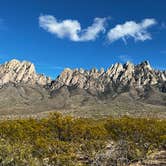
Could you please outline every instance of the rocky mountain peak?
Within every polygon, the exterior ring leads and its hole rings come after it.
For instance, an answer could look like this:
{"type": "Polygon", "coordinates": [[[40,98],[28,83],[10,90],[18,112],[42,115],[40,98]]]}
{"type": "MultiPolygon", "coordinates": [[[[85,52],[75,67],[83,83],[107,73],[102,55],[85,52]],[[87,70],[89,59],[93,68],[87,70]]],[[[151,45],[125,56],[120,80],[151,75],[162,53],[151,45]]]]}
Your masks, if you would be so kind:
{"type": "Polygon", "coordinates": [[[139,65],[137,65],[143,69],[153,70],[152,69],[152,68],[149,62],[150,61],[145,61],[141,63],[139,65]]]}
{"type": "Polygon", "coordinates": [[[154,85],[166,81],[166,72],[164,71],[157,71],[153,69],[148,61],[145,61],[137,65],[135,65],[132,63],[128,61],[128,62],[123,65],[124,64],[118,63],[117,63],[113,65],[105,71],[103,68],[99,70],[95,68],[90,69],[92,70],[76,69],[72,70],[68,68],[64,70],[51,86],[52,89],[56,89],[61,87],[64,86],[73,86],[84,89],[95,92],[94,91],[98,93],[108,91],[111,89],[117,90],[118,89],[122,90],[122,89],[126,90],[131,87],[140,88],[141,88],[147,85],[154,85]]]}
{"type": "Polygon", "coordinates": [[[19,72],[20,69],[26,71],[27,72],[28,71],[30,75],[35,74],[36,73],[34,64],[30,63],[31,62],[25,61],[21,62],[15,59],[14,59],[10,61],[5,63],[4,66],[5,69],[8,69],[9,73],[11,71],[19,72]]]}
{"type": "Polygon", "coordinates": [[[11,82],[14,83],[24,83],[32,85],[36,84],[43,85],[48,85],[52,90],[57,89],[64,86],[73,87],[73,86],[82,89],[87,90],[94,94],[95,93],[101,93],[109,91],[124,91],[131,88],[142,88],[148,85],[154,85],[162,83],[162,88],[160,89],[165,89],[166,71],[155,70],[151,67],[149,62],[145,61],[137,65],[135,65],[129,61],[125,64],[117,63],[113,65],[106,70],[102,68],[98,70],[97,68],[93,68],[90,70],[86,70],[81,68],[73,70],[69,68],[65,68],[63,72],[52,82],[50,78],[40,74],[36,73],[34,64],[30,62],[26,61],[21,61],[14,59],[4,64],[0,65],[0,86],[11,82]]]}
{"type": "Polygon", "coordinates": [[[124,64],[118,63],[112,65],[108,69],[100,68],[102,69],[93,68],[89,70],[80,68],[74,69],[66,68],[56,79],[51,81],[51,79],[43,75],[35,73],[35,67],[32,63],[25,61],[19,61],[15,59],[0,65],[0,104],[1,102],[0,115],[9,111],[12,115],[14,111],[28,112],[34,110],[34,112],[48,111],[62,108],[66,110],[71,109],[75,114],[75,110],[79,110],[82,116],[84,111],[91,115],[108,115],[108,112],[119,113],[120,112],[124,113],[126,109],[128,116],[128,111],[133,110],[129,113],[135,114],[138,110],[138,115],[142,115],[145,111],[139,111],[139,108],[149,111],[152,108],[150,104],[155,105],[159,105],[163,108],[158,114],[160,117],[160,113],[165,116],[164,112],[166,103],[165,101],[166,91],[166,71],[154,70],[147,61],[141,63],[135,66],[131,61],[124,64]],[[144,103],[148,103],[148,106],[144,108],[144,103]],[[98,110],[101,110],[98,114],[98,110]]]}
{"type": "Polygon", "coordinates": [[[35,68],[33,64],[27,61],[22,61],[22,62],[18,60],[14,59],[10,61],[5,63],[5,64],[0,65],[0,83],[1,85],[6,84],[10,82],[15,83],[21,83],[36,84],[44,85],[52,81],[51,80],[51,79],[43,75],[36,74],[35,68]]]}
{"type": "Polygon", "coordinates": [[[131,68],[132,67],[133,69],[134,65],[134,64],[129,61],[128,61],[122,66],[127,69],[127,68],[131,68]]]}

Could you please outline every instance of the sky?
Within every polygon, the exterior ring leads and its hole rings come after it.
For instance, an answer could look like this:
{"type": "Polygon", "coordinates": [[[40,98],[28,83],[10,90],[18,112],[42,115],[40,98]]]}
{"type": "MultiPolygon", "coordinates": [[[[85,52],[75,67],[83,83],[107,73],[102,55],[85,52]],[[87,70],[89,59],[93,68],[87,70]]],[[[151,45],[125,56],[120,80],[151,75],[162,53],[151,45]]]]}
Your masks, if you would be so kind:
{"type": "Polygon", "coordinates": [[[113,64],[117,62],[124,63],[130,61],[137,64],[148,59],[153,68],[164,70],[166,69],[166,0],[90,0],[0,0],[0,63],[3,63],[12,59],[25,60],[30,61],[35,64],[37,72],[45,74],[54,78],[62,72],[64,68],[68,67],[73,68],[81,68],[90,69],[94,67],[99,68],[103,67],[106,69],[113,64]]]}

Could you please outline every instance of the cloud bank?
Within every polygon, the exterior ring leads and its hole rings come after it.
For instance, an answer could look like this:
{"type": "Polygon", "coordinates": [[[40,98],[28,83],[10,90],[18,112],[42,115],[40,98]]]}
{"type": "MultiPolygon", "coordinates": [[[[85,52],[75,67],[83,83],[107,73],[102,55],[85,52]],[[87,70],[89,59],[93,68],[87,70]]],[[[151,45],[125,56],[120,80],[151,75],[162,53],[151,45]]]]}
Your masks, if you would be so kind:
{"type": "MultiPolygon", "coordinates": [[[[64,20],[57,20],[55,16],[49,15],[41,15],[39,18],[39,26],[48,32],[54,35],[59,38],[64,39],[62,38],[67,38],[72,41],[77,42],[89,41],[93,41],[98,37],[100,33],[104,33],[106,31],[105,26],[108,19],[106,18],[94,18],[92,25],[86,28],[87,29],[82,29],[80,24],[79,21],[75,20],[68,19],[64,20]]],[[[152,18],[147,18],[138,23],[134,21],[127,21],[123,24],[119,24],[117,25],[113,28],[109,30],[107,34],[107,38],[111,43],[121,39],[126,43],[127,38],[132,38],[136,41],[143,41],[152,39],[152,35],[148,32],[148,28],[149,28],[154,25],[157,24],[156,20],[152,18]]]]}
{"type": "Polygon", "coordinates": [[[155,19],[145,19],[141,21],[143,22],[137,23],[134,21],[128,21],[123,24],[119,24],[114,27],[115,28],[110,29],[108,33],[107,32],[107,37],[111,43],[117,40],[122,39],[126,44],[126,39],[131,38],[132,38],[136,41],[143,41],[152,39],[151,34],[147,31],[147,27],[148,28],[156,24],[157,23],[155,19]]]}
{"type": "Polygon", "coordinates": [[[82,29],[80,23],[76,20],[66,19],[68,20],[58,21],[54,16],[50,15],[43,15],[39,17],[39,25],[45,30],[55,35],[59,38],[67,38],[71,40],[72,41],[78,42],[79,41],[91,41],[96,39],[101,32],[105,32],[105,26],[106,18],[95,18],[92,25],[86,28],[87,29],[82,29]]]}

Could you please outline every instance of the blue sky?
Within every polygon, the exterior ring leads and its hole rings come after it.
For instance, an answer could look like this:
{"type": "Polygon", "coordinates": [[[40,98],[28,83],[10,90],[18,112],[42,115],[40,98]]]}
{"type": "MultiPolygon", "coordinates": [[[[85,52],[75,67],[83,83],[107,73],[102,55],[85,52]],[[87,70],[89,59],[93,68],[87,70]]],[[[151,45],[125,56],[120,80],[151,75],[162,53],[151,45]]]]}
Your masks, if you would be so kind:
{"type": "Polygon", "coordinates": [[[90,0],[0,0],[0,63],[13,59],[26,60],[31,61],[35,64],[37,72],[46,74],[54,78],[66,67],[75,68],[84,68],[89,69],[93,67],[99,68],[102,67],[106,68],[115,62],[119,62],[123,63],[128,60],[132,61],[135,64],[148,59],[153,67],[159,69],[166,69],[166,0],[90,0]]]}

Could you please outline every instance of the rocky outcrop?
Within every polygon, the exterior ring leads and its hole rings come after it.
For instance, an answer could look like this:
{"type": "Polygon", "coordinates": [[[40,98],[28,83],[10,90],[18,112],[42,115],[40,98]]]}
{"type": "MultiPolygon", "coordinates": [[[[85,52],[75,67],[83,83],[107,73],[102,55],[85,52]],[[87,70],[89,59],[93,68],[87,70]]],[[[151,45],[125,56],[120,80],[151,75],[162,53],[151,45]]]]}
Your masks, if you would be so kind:
{"type": "Polygon", "coordinates": [[[16,113],[17,114],[28,114],[32,112],[35,113],[45,111],[65,109],[64,111],[75,116],[90,117],[96,116],[97,117],[112,115],[125,115],[144,116],[148,114],[148,116],[166,117],[165,107],[166,105],[166,71],[162,71],[154,70],[147,61],[137,65],[135,65],[129,62],[123,65],[119,63],[114,64],[105,71],[103,68],[99,69],[94,68],[90,70],[78,69],[73,70],[68,68],[66,69],[53,81],[48,77],[36,73],[35,68],[33,64],[25,61],[21,62],[17,60],[12,60],[0,66],[0,115],[8,115],[16,113]]]}
{"type": "Polygon", "coordinates": [[[72,87],[73,86],[78,88],[87,90],[93,94],[110,91],[111,90],[120,91],[127,90],[132,87],[139,88],[143,87],[147,85],[156,85],[156,84],[160,85],[160,89],[165,93],[166,71],[162,71],[154,70],[150,65],[148,61],[142,62],[141,64],[135,65],[129,62],[123,65],[119,63],[117,63],[108,68],[106,71],[102,68],[99,70],[95,68],[89,70],[85,70],[81,68],[73,70],[69,68],[64,69],[64,70],[52,83],[50,78],[40,74],[36,73],[34,65],[32,63],[25,61],[21,62],[15,59],[0,65],[0,86],[9,83],[24,83],[34,85],[34,84],[45,85],[52,90],[56,90],[64,86],[72,87]]]}
{"type": "Polygon", "coordinates": [[[46,85],[46,84],[51,82],[51,80],[50,78],[40,74],[36,74],[35,68],[33,64],[29,62],[25,61],[21,62],[15,59],[10,61],[4,64],[0,65],[0,85],[3,85],[9,83],[24,83],[32,85],[37,84],[42,85],[46,85]]]}
{"type": "Polygon", "coordinates": [[[166,151],[162,150],[163,151],[158,151],[151,154],[152,155],[147,156],[147,158],[140,162],[134,163],[129,166],[165,166],[166,164],[166,151]]]}
{"type": "Polygon", "coordinates": [[[15,59],[0,65],[0,86],[5,85],[11,83],[18,84],[20,83],[32,85],[41,85],[47,87],[52,94],[57,90],[62,87],[66,86],[67,87],[72,87],[85,90],[91,94],[96,95],[105,93],[110,94],[126,92],[133,91],[133,89],[139,89],[139,93],[141,92],[140,90],[141,88],[143,92],[147,90],[147,86],[153,86],[157,85],[159,91],[164,92],[166,91],[166,71],[162,71],[154,70],[150,65],[148,61],[143,62],[137,65],[135,65],[129,62],[123,65],[119,63],[114,64],[106,70],[102,68],[99,70],[95,68],[89,70],[85,70],[81,68],[73,70],[69,68],[64,69],[64,70],[56,79],[52,81],[49,77],[36,73],[34,65],[32,63],[25,61],[21,62],[15,59]]]}
{"type": "Polygon", "coordinates": [[[68,68],[66,68],[50,85],[51,90],[58,89],[63,86],[74,86],[78,88],[85,89],[89,91],[93,94],[105,92],[112,90],[119,92],[128,91],[131,87],[138,88],[142,88],[149,85],[154,85],[161,84],[164,92],[164,87],[166,80],[166,71],[162,71],[154,70],[150,65],[148,61],[145,61],[140,64],[136,65],[133,64],[129,62],[123,65],[119,63],[117,63],[113,65],[105,71],[104,70],[103,68],[99,70],[95,68],[91,69],[92,70],[76,69],[72,70],[68,68]]]}

